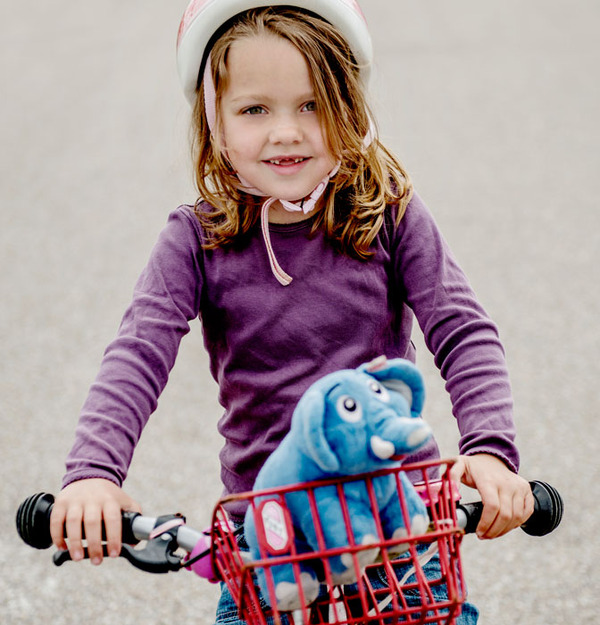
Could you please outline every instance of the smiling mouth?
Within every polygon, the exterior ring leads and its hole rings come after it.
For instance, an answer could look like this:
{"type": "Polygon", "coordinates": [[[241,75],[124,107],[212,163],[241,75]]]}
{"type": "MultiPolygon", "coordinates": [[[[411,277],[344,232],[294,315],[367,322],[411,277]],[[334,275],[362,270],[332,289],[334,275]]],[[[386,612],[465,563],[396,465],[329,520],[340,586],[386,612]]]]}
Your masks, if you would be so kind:
{"type": "Polygon", "coordinates": [[[284,166],[295,165],[303,162],[309,159],[306,157],[291,157],[287,158],[283,157],[281,158],[273,159],[269,159],[265,162],[278,166],[284,166]]]}

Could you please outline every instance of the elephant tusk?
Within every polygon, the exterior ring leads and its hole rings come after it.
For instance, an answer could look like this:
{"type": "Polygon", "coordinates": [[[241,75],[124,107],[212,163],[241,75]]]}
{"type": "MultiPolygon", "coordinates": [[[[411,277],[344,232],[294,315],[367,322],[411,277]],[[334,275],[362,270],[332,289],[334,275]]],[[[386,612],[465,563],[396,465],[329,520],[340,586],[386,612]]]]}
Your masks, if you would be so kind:
{"type": "Polygon", "coordinates": [[[375,456],[383,460],[388,459],[395,454],[395,448],[394,444],[390,442],[385,440],[378,436],[372,436],[370,440],[371,448],[375,456]]]}

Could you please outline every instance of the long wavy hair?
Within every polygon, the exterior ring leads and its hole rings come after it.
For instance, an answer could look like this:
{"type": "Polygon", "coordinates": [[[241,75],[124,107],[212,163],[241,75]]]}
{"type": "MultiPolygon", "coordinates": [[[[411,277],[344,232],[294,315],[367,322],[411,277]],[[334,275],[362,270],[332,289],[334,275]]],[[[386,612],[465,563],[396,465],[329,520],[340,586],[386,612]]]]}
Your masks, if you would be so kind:
{"type": "Polygon", "coordinates": [[[331,153],[341,159],[341,166],[331,181],[324,196],[322,210],[317,211],[312,231],[322,230],[327,238],[344,253],[364,260],[372,256],[371,246],[384,222],[384,214],[388,205],[398,204],[397,219],[401,219],[412,192],[409,178],[398,159],[378,141],[360,75],[360,69],[344,37],[330,24],[314,14],[289,7],[267,7],[248,11],[235,17],[215,40],[210,55],[211,71],[216,91],[217,120],[212,133],[209,128],[204,105],[204,86],[200,82],[193,114],[192,141],[196,185],[200,196],[196,212],[208,236],[207,248],[230,246],[242,238],[258,221],[263,200],[241,191],[239,181],[220,146],[221,126],[219,111],[221,95],[227,89],[229,77],[227,62],[229,49],[235,40],[269,34],[283,38],[296,47],[306,60],[313,85],[317,111],[322,125],[325,142],[331,153]],[[197,209],[202,201],[207,202],[213,209],[197,209]],[[374,136],[370,144],[364,140],[370,134],[374,136]]]}

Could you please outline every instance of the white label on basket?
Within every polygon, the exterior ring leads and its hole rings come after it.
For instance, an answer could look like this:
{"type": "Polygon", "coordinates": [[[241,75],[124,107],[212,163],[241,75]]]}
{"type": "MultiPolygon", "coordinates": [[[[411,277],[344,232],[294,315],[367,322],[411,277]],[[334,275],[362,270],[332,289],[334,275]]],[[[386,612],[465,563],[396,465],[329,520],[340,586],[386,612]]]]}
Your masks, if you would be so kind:
{"type": "Polygon", "coordinates": [[[280,504],[275,501],[268,501],[263,504],[261,513],[264,527],[266,540],[269,547],[276,551],[281,551],[287,547],[289,538],[283,510],[280,504]]]}

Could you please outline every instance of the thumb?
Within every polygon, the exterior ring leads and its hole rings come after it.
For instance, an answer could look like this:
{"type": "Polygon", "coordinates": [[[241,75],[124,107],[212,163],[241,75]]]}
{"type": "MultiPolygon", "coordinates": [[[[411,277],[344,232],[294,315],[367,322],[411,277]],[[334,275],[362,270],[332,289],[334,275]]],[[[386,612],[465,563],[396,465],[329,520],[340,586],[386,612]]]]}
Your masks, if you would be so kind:
{"type": "Polygon", "coordinates": [[[140,504],[135,500],[129,496],[122,492],[122,496],[120,499],[119,504],[122,510],[126,512],[132,512],[142,514],[142,508],[140,504]]]}
{"type": "Polygon", "coordinates": [[[464,475],[466,471],[466,464],[465,460],[463,456],[457,456],[453,465],[450,471],[450,479],[457,483],[461,483],[464,475]]]}

